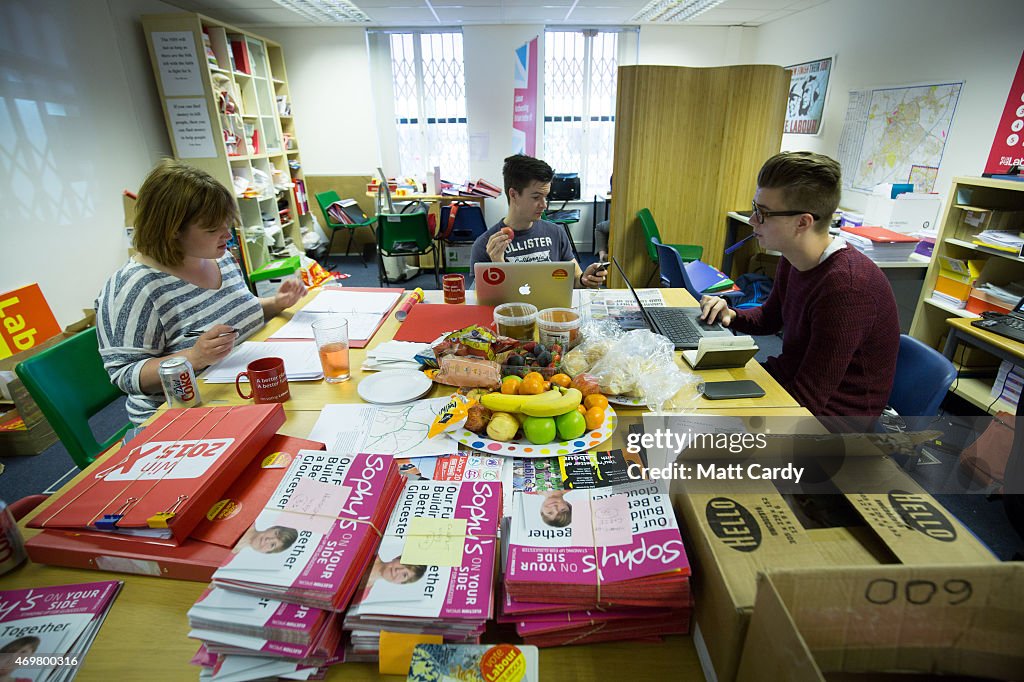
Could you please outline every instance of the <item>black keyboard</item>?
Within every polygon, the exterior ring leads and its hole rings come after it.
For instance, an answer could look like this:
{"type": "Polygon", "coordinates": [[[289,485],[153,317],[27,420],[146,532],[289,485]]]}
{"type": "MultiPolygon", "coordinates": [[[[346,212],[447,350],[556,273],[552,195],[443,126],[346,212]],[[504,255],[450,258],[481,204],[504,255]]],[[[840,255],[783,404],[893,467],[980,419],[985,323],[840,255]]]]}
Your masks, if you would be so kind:
{"type": "Polygon", "coordinates": [[[985,330],[1011,339],[1019,342],[1024,343],[1024,320],[1014,315],[1003,315],[1005,316],[991,317],[973,321],[972,325],[985,330]]]}
{"type": "Polygon", "coordinates": [[[681,308],[644,307],[647,313],[658,328],[657,332],[666,337],[675,344],[677,348],[696,348],[703,335],[700,330],[695,318],[697,308],[681,308]]]}

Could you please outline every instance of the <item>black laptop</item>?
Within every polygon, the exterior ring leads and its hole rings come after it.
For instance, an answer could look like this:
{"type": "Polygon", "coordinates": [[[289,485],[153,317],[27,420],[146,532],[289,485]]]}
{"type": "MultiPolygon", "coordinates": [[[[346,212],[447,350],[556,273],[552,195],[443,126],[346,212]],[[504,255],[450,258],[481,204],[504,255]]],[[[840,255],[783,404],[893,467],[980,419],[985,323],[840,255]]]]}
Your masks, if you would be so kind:
{"type": "Polygon", "coordinates": [[[1022,307],[1024,303],[1024,297],[1022,297],[1011,312],[1005,314],[992,312],[983,313],[983,319],[973,321],[972,325],[990,332],[995,333],[1019,342],[1024,343],[1024,311],[1022,307]]]}
{"type": "Polygon", "coordinates": [[[710,337],[733,336],[732,332],[718,323],[707,325],[700,321],[700,307],[645,307],[619,263],[613,256],[612,261],[618,270],[631,293],[636,301],[642,316],[651,330],[668,338],[678,350],[696,349],[701,338],[710,337]]]}

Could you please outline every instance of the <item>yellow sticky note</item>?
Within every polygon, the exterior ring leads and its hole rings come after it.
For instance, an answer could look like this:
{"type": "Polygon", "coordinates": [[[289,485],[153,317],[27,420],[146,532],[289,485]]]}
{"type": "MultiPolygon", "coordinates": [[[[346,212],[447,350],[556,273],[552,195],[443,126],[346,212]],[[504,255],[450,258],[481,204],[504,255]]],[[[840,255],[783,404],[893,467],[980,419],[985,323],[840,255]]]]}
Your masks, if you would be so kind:
{"type": "Polygon", "coordinates": [[[398,633],[380,630],[379,657],[379,672],[383,674],[404,676],[408,674],[414,647],[418,644],[443,644],[443,637],[439,635],[398,633]]]}
{"type": "Polygon", "coordinates": [[[467,519],[445,519],[413,517],[406,532],[401,562],[408,565],[416,565],[457,567],[462,565],[467,523],[467,519]]]}

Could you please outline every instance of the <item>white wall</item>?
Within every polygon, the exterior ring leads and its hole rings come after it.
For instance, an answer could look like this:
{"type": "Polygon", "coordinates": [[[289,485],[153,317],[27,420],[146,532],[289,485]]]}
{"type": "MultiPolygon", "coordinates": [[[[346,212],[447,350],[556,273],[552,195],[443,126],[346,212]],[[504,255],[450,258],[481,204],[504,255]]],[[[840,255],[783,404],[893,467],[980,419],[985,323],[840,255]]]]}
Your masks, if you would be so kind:
{"type": "Polygon", "coordinates": [[[252,32],[279,43],[283,48],[303,169],[306,174],[327,175],[371,174],[380,163],[377,132],[378,123],[371,96],[371,83],[365,30],[361,28],[296,28],[280,29],[252,28],[252,32]]]}
{"type": "MultiPolygon", "coordinates": [[[[834,70],[829,83],[821,136],[784,135],[781,147],[785,150],[803,149],[836,155],[850,88],[965,80],[934,189],[945,197],[955,175],[981,175],[1024,44],[1024,14],[1020,0],[899,0],[835,0],[758,28],[753,54],[757,62],[789,65],[835,55],[834,70]]],[[[842,203],[852,208],[863,208],[866,195],[856,192],[846,192],[842,203]]]]}
{"type": "Polygon", "coordinates": [[[136,189],[153,162],[170,151],[138,15],[147,12],[167,12],[173,9],[161,2],[124,0],[73,2],[53,0],[6,0],[0,4],[0,47],[4,74],[0,86],[0,292],[37,281],[62,327],[80,318],[82,308],[91,307],[107,276],[126,259],[121,193],[124,188],[136,189]]]}

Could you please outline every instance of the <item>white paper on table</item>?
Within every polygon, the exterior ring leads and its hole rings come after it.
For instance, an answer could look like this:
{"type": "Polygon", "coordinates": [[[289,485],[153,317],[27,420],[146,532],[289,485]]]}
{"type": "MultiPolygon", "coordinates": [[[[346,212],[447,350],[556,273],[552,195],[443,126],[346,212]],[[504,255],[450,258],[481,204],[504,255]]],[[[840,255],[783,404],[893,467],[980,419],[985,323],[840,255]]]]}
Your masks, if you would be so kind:
{"type": "MultiPolygon", "coordinates": [[[[326,312],[308,311],[304,309],[293,314],[292,318],[269,338],[274,339],[313,339],[312,323],[325,316],[326,312]]],[[[333,313],[348,320],[348,334],[349,340],[365,340],[370,338],[383,317],[383,313],[333,313]]]]}
{"type": "Polygon", "coordinates": [[[200,377],[208,383],[234,383],[237,375],[246,369],[249,363],[258,359],[272,357],[281,357],[284,362],[286,375],[289,381],[316,380],[323,378],[323,371],[315,344],[299,342],[268,342],[244,342],[238,346],[226,357],[206,370],[200,377]]]}
{"type": "Polygon", "coordinates": [[[400,457],[423,457],[455,454],[460,444],[442,434],[432,439],[427,437],[427,432],[436,415],[447,402],[449,398],[433,398],[392,406],[383,406],[356,404],[329,404],[324,407],[308,438],[326,444],[328,451],[343,454],[369,453],[390,454],[400,457]]]}
{"type": "Polygon", "coordinates": [[[348,335],[350,340],[364,340],[369,339],[382,320],[402,294],[399,289],[392,292],[367,292],[333,289],[325,289],[299,311],[270,338],[314,339],[311,324],[325,314],[336,314],[347,319],[349,324],[348,335]]]}

